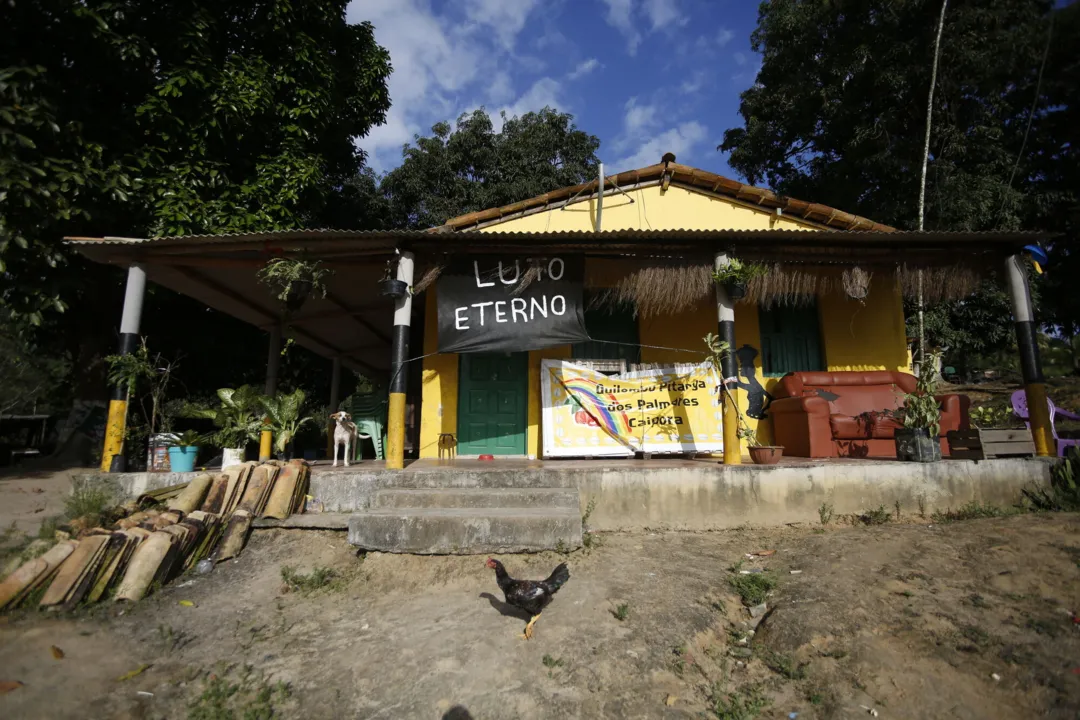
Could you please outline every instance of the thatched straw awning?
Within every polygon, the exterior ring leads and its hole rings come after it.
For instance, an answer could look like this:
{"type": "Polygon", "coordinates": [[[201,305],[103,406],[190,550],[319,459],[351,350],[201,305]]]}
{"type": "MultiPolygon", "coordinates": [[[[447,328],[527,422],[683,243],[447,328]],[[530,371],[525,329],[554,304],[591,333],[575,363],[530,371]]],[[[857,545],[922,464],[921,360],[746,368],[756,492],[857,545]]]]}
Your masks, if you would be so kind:
{"type": "Polygon", "coordinates": [[[746,301],[764,304],[796,302],[840,287],[866,274],[872,283],[894,282],[906,296],[913,296],[918,271],[923,270],[924,297],[930,302],[968,296],[979,278],[1002,267],[1004,258],[1046,238],[1044,234],[1015,232],[894,232],[819,230],[625,230],[536,233],[504,232],[295,230],[261,233],[148,238],[67,238],[72,247],[94,261],[125,266],[136,262],[144,265],[151,280],[250,323],[267,328],[280,320],[278,303],[254,276],[269,258],[307,253],[335,269],[326,298],[313,299],[289,322],[295,341],[323,356],[342,358],[346,365],[376,375],[386,372],[392,314],[375,287],[386,265],[400,248],[413,250],[418,260],[417,294],[430,285],[450,257],[465,254],[518,255],[528,257],[570,253],[617,260],[625,270],[619,280],[595,283],[609,300],[631,300],[644,315],[678,312],[711,296],[712,257],[720,249],[747,261],[770,265],[770,273],[752,282],[746,301]]]}

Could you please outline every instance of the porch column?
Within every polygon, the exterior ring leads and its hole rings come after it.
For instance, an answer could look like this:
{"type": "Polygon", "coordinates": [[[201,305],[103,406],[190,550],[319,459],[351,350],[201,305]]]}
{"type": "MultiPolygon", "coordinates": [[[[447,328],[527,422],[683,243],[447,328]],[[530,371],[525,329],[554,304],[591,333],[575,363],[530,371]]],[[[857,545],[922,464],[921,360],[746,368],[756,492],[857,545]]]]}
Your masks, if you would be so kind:
{"type": "MultiPolygon", "coordinates": [[[[722,362],[722,382],[728,391],[722,393],[723,421],[723,455],[725,464],[740,465],[742,456],[740,442],[738,435],[738,409],[729,398],[737,398],[737,367],[735,353],[734,306],[723,286],[715,283],[718,317],[718,337],[728,345],[729,351],[722,362]]],[[[729,263],[727,252],[718,252],[714,259],[714,267],[718,270],[729,263]]]]}
{"type": "MultiPolygon", "coordinates": [[[[336,357],[332,360],[331,377],[331,383],[329,404],[332,415],[338,411],[340,389],[341,359],[336,357]]],[[[331,458],[336,450],[334,446],[334,434],[336,424],[334,420],[328,420],[327,431],[327,456],[331,458]]],[[[355,447],[350,449],[355,451],[355,447]]]]}
{"type": "MultiPolygon", "coordinates": [[[[113,388],[109,405],[102,458],[100,468],[102,472],[122,472],[124,468],[123,446],[126,429],[126,416],[128,400],[128,394],[126,385],[119,385],[113,388]]],[[[135,351],[138,342],[146,280],[145,270],[138,264],[132,264],[129,268],[126,284],[119,339],[119,355],[128,355],[135,351]]]]}
{"type": "Polygon", "coordinates": [[[404,296],[395,300],[394,323],[392,338],[391,376],[389,394],[386,466],[389,469],[403,469],[404,463],[405,427],[407,375],[405,364],[409,354],[409,340],[412,305],[412,289],[414,277],[414,254],[407,251],[402,251],[397,264],[396,278],[407,284],[404,296]]]}
{"type": "Polygon", "coordinates": [[[1030,422],[1037,456],[1055,456],[1057,452],[1052,430],[1044,380],[1037,342],[1037,328],[1032,308],[1027,274],[1021,256],[1013,255],[1006,259],[1006,277],[1012,301],[1016,334],[1030,422]]]}
{"type": "MultiPolygon", "coordinates": [[[[277,323],[270,329],[268,347],[266,378],[264,390],[265,395],[271,397],[276,395],[281,356],[282,329],[281,324],[277,323]]],[[[266,462],[272,458],[272,430],[264,429],[261,434],[259,456],[260,462],[266,462]]]]}

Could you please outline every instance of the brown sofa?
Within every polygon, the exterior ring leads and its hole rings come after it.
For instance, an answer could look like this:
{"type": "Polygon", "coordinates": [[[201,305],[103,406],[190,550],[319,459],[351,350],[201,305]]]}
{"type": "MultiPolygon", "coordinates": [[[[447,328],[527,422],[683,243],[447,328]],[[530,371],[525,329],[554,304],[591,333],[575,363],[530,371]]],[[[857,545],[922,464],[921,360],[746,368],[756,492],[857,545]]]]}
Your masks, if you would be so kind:
{"type": "MultiPolygon", "coordinates": [[[[915,391],[916,378],[908,373],[887,371],[848,372],[794,372],[783,377],[772,394],[775,399],[767,408],[772,419],[774,443],[785,447],[784,455],[816,458],[835,457],[895,457],[894,433],[901,425],[886,412],[901,407],[903,394],[915,391]]],[[[969,428],[969,400],[965,395],[938,395],[941,406],[940,440],[943,454],[948,454],[946,432],[969,428]]]]}

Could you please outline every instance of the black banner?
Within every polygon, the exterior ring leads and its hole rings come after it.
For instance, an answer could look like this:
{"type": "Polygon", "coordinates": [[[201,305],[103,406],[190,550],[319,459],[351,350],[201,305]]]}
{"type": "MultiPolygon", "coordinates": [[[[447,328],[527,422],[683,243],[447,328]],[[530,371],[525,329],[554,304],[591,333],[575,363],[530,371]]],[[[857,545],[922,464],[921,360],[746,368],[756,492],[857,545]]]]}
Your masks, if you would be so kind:
{"type": "Polygon", "coordinates": [[[438,280],[437,295],[439,352],[450,353],[479,352],[513,352],[539,349],[589,340],[583,318],[583,292],[584,258],[579,256],[536,259],[490,257],[462,259],[444,270],[438,280]]]}

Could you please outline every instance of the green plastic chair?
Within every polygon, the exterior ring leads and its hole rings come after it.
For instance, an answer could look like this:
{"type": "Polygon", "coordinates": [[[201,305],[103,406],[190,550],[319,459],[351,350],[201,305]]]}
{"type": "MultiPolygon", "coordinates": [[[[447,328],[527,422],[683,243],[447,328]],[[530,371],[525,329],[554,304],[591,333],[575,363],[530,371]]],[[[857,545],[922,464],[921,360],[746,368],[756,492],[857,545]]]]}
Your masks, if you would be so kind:
{"type": "Polygon", "coordinates": [[[360,394],[351,396],[343,404],[343,409],[350,414],[357,428],[358,438],[354,454],[354,460],[359,460],[362,455],[360,444],[360,439],[370,439],[374,447],[376,459],[380,460],[384,458],[383,448],[385,443],[385,437],[387,421],[388,399],[385,395],[371,394],[360,394]]]}

